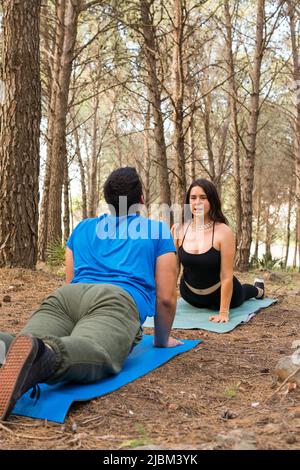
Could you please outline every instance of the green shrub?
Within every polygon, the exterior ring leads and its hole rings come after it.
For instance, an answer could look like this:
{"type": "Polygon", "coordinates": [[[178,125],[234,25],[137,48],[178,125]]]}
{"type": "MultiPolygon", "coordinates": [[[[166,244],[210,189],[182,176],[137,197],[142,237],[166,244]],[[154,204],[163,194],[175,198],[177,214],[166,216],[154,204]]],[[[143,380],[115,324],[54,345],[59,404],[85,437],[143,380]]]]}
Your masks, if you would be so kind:
{"type": "Polygon", "coordinates": [[[53,243],[48,245],[46,252],[46,259],[47,259],[46,263],[50,266],[58,266],[64,264],[65,260],[66,247],[60,243],[59,242],[55,242],[53,243]]]}
{"type": "Polygon", "coordinates": [[[272,255],[268,254],[269,255],[265,254],[260,258],[259,258],[253,255],[250,259],[250,268],[255,269],[261,268],[263,269],[267,269],[271,270],[277,267],[281,267],[282,268],[284,261],[283,263],[283,258],[273,258],[272,255]]]}

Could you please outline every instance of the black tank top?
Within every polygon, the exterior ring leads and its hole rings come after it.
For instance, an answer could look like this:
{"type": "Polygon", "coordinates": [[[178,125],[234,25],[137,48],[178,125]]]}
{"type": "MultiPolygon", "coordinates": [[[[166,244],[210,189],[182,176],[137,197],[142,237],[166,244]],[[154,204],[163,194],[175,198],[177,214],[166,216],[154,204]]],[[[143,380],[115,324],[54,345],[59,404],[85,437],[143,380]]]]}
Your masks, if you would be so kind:
{"type": "Polygon", "coordinates": [[[178,256],[183,268],[183,279],[190,285],[195,288],[202,289],[208,288],[220,282],[221,258],[221,252],[213,247],[215,223],[213,224],[212,247],[207,251],[200,254],[192,254],[187,252],[183,249],[183,245],[186,234],[190,224],[188,226],[184,234],[182,243],[178,250],[178,256]]]}

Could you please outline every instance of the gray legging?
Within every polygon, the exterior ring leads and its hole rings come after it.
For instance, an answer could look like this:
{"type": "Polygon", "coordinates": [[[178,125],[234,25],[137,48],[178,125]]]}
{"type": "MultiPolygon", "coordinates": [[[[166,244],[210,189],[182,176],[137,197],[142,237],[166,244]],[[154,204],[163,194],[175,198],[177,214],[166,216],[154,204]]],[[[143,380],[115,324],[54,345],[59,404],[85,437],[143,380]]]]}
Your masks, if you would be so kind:
{"type": "MultiPolygon", "coordinates": [[[[138,310],[132,297],[125,291],[119,287],[109,284],[86,284],[81,283],[65,285],[49,296],[33,314],[21,332],[23,334],[31,334],[46,341],[58,355],[60,367],[47,383],[55,383],[61,381],[87,383],[99,380],[105,376],[119,372],[125,360],[132,349],[141,339],[142,333],[138,310]]],[[[14,337],[7,333],[0,333],[0,344],[5,344],[6,352],[14,337]]]]}
{"type": "MultiPolygon", "coordinates": [[[[190,291],[186,285],[182,276],[180,283],[180,292],[183,299],[190,304],[198,308],[207,308],[215,310],[219,310],[220,306],[221,291],[221,287],[211,294],[207,295],[198,295],[190,291]]],[[[231,301],[230,308],[234,308],[240,306],[244,301],[257,296],[259,293],[258,289],[254,286],[249,284],[241,284],[238,279],[234,275],[233,280],[233,292],[231,301]]]]}

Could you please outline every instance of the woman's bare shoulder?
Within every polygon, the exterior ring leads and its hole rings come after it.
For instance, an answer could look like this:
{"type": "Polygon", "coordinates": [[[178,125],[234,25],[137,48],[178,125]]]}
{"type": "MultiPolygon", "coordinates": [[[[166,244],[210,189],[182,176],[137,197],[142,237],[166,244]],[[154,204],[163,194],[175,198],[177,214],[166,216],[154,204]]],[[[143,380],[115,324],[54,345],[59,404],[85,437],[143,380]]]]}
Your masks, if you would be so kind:
{"type": "Polygon", "coordinates": [[[215,226],[216,226],[216,230],[221,237],[235,237],[235,235],[233,231],[230,226],[226,224],[221,222],[217,222],[215,226]]]}

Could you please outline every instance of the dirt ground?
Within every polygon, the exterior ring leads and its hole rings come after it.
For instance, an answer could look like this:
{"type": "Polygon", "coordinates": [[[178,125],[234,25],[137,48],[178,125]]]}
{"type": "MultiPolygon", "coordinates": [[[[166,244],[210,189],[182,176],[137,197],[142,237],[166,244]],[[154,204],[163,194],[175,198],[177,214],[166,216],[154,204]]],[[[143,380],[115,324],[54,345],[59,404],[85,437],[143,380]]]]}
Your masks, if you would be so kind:
{"type": "MultiPolygon", "coordinates": [[[[160,368],[109,395],[87,402],[73,405],[63,425],[26,418],[11,416],[7,422],[0,424],[0,449],[130,449],[142,447],[179,450],[184,449],[300,449],[300,394],[299,387],[286,394],[287,386],[267,400],[277,390],[278,384],[271,373],[280,357],[291,354],[291,343],[299,338],[300,274],[274,273],[267,284],[267,296],[276,296],[278,303],[261,312],[247,324],[236,328],[232,333],[220,334],[197,331],[176,330],[176,337],[203,341],[198,347],[175,358],[160,368]]],[[[36,271],[0,269],[0,330],[18,333],[30,314],[39,304],[45,296],[63,283],[63,278],[40,268],[36,271]]],[[[237,274],[242,281],[252,282],[256,273],[241,275],[237,274]]],[[[149,328],[146,333],[153,332],[149,328]]]]}

